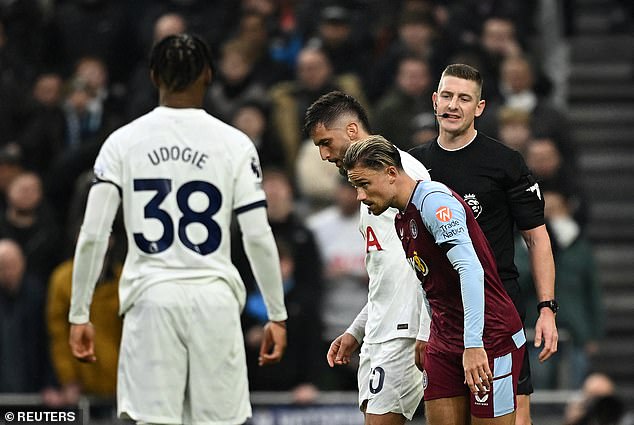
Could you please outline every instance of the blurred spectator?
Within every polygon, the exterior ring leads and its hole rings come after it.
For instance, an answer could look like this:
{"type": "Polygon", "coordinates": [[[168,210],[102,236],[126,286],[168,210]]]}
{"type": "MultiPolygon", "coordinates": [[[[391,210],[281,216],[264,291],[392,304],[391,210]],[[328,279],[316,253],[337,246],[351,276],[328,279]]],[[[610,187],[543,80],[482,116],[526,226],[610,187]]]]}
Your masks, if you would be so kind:
{"type": "Polygon", "coordinates": [[[242,14],[238,26],[238,31],[235,38],[242,41],[250,50],[250,54],[253,61],[253,78],[268,87],[277,82],[292,79],[292,73],[290,65],[280,61],[274,60],[270,50],[270,46],[272,42],[270,35],[271,30],[267,25],[266,16],[255,10],[245,10],[242,14]]]}
{"type": "Polygon", "coordinates": [[[371,44],[369,40],[355,39],[356,34],[353,29],[351,11],[342,6],[336,5],[325,6],[321,11],[317,28],[317,33],[307,41],[306,46],[320,48],[328,57],[333,67],[333,72],[338,75],[349,73],[353,73],[360,77],[362,81],[366,81],[366,75],[369,69],[368,65],[372,59],[371,44]]]}
{"type": "MultiPolygon", "coordinates": [[[[518,56],[523,53],[523,49],[517,36],[516,23],[507,16],[499,15],[497,16],[489,16],[483,22],[476,50],[480,56],[479,63],[481,66],[480,70],[484,81],[483,88],[483,98],[493,101],[500,96],[499,89],[499,84],[501,80],[501,65],[505,58],[518,56]]],[[[496,114],[484,114],[490,116],[496,114]]]]}
{"type": "MultiPolygon", "coordinates": [[[[449,17],[448,28],[459,28],[459,38],[462,43],[470,44],[477,40],[489,18],[510,21],[514,23],[514,36],[523,41],[534,31],[534,20],[537,3],[532,1],[526,2],[511,2],[495,0],[462,0],[448,2],[447,11],[449,17]]],[[[498,28],[496,32],[498,37],[504,34],[497,32],[502,28],[498,28]]]]}
{"type": "Polygon", "coordinates": [[[104,61],[99,57],[87,55],[80,58],[75,65],[74,76],[79,79],[86,82],[93,95],[88,106],[92,119],[98,122],[97,127],[101,127],[109,129],[113,129],[123,124],[123,116],[122,112],[124,99],[118,85],[112,86],[110,80],[109,72],[104,61]]]}
{"type": "Polygon", "coordinates": [[[578,396],[571,400],[566,407],[564,421],[564,425],[630,425],[634,424],[634,415],[626,410],[626,406],[622,398],[617,395],[614,383],[610,377],[602,373],[593,373],[587,377],[578,396]]]}
{"type": "Polygon", "coordinates": [[[45,284],[52,270],[61,260],[60,231],[43,196],[41,178],[33,172],[24,172],[13,179],[8,189],[7,196],[7,206],[0,216],[0,238],[12,238],[20,245],[27,262],[29,272],[45,284]]]}
{"type": "Polygon", "coordinates": [[[133,19],[137,17],[129,13],[127,2],[99,0],[71,0],[58,3],[54,10],[54,29],[56,40],[55,68],[69,73],[74,70],[68,68],[69,64],[74,64],[81,58],[85,56],[95,56],[103,58],[114,81],[123,81],[133,65],[130,61],[121,59],[134,57],[133,26],[133,19]]]}
{"type": "Polygon", "coordinates": [[[555,142],[552,138],[538,138],[530,141],[525,152],[525,157],[527,165],[535,177],[540,183],[541,190],[547,190],[551,188],[563,188],[569,195],[569,205],[572,210],[574,217],[582,227],[587,223],[588,215],[588,207],[585,194],[582,187],[579,185],[579,181],[575,176],[574,169],[568,160],[564,161],[562,154],[555,142]]]}
{"type": "Polygon", "coordinates": [[[575,425],[632,425],[632,418],[626,418],[626,411],[625,404],[622,398],[616,395],[610,395],[595,398],[588,403],[583,416],[575,425]]]}
{"type": "Polygon", "coordinates": [[[60,387],[58,394],[59,398],[50,404],[69,405],[76,405],[81,395],[97,396],[114,400],[116,393],[116,385],[118,353],[122,327],[122,321],[118,314],[118,283],[122,266],[113,259],[112,255],[107,254],[102,273],[95,288],[94,297],[95,302],[91,305],[90,320],[97,330],[95,342],[96,362],[91,364],[78,362],[71,353],[68,341],[70,326],[68,319],[71,295],[73,260],[69,259],[57,266],[51,276],[49,283],[46,320],[50,341],[51,356],[55,374],[60,387]]]}
{"type": "Polygon", "coordinates": [[[268,167],[282,168],[286,166],[285,152],[279,141],[270,130],[269,109],[265,103],[254,100],[250,100],[240,104],[235,112],[231,121],[232,125],[246,133],[252,141],[256,147],[262,168],[270,168],[268,167]]]}
{"type": "MultiPolygon", "coordinates": [[[[280,376],[258,367],[249,367],[249,374],[257,381],[249,384],[252,389],[256,385],[261,385],[271,389],[296,389],[296,402],[309,402],[316,395],[314,386],[320,370],[325,363],[323,359],[324,353],[319,350],[319,334],[321,326],[318,310],[321,304],[322,284],[322,263],[314,236],[297,212],[293,187],[287,174],[277,169],[264,169],[262,183],[267,199],[267,213],[272,230],[280,249],[280,260],[286,280],[284,285],[287,301],[292,301],[287,306],[289,317],[295,317],[300,323],[292,324],[290,319],[288,325],[289,351],[299,350],[292,354],[288,352],[280,365],[287,365],[289,371],[274,367],[280,376]],[[307,350],[301,344],[292,349],[290,345],[291,338],[296,338],[306,344],[307,350]],[[312,339],[310,341],[299,335],[305,326],[312,339]],[[296,368],[305,361],[304,367],[296,368]],[[305,303],[314,303],[309,308],[305,303]],[[291,327],[295,336],[291,337],[291,327]]],[[[262,316],[257,316],[255,307],[257,294],[256,283],[246,257],[239,232],[232,232],[232,257],[247,287],[247,291],[252,295],[252,317],[245,317],[245,325],[249,328],[262,320],[262,316]]],[[[250,334],[246,328],[246,344],[253,347],[258,335],[257,328],[250,334]]],[[[257,361],[257,357],[251,359],[257,361]]]]}
{"type": "MultiPolygon", "coordinates": [[[[559,345],[559,354],[547,362],[540,363],[538,359],[539,351],[529,344],[531,363],[537,365],[532,372],[535,387],[543,389],[574,389],[580,387],[588,372],[591,359],[598,352],[600,339],[603,335],[604,314],[602,293],[591,243],[582,232],[573,217],[567,194],[563,190],[544,189],[545,217],[551,241],[555,264],[557,295],[561,308],[557,316],[558,328],[569,335],[568,341],[561,338],[559,345]],[[567,377],[567,381],[558,379],[562,375],[567,377]]],[[[534,291],[534,285],[531,278],[528,255],[525,245],[518,239],[518,249],[516,255],[516,262],[520,275],[520,282],[528,306],[537,305],[538,301],[534,291]]],[[[532,324],[537,318],[536,312],[529,308],[527,312],[527,321],[532,324]]]]}
{"type": "Polygon", "coordinates": [[[8,36],[5,32],[5,26],[3,17],[0,13],[0,131],[0,148],[9,142],[16,141],[25,124],[26,107],[23,93],[23,89],[27,84],[28,79],[27,74],[21,59],[18,55],[19,52],[14,51],[10,48],[8,36]]]}
{"type": "Polygon", "coordinates": [[[480,126],[485,133],[495,135],[495,118],[500,108],[507,107],[522,110],[530,114],[531,118],[531,133],[538,137],[549,137],[554,138],[570,161],[574,161],[574,153],[570,145],[570,131],[567,118],[564,113],[554,106],[547,98],[536,90],[536,76],[532,66],[528,59],[523,56],[512,56],[504,59],[500,64],[499,97],[487,98],[489,112],[481,117],[480,126]]]}
{"type": "MultiPolygon", "coordinates": [[[[320,352],[326,353],[331,342],[345,331],[365,305],[367,301],[368,285],[368,278],[365,266],[365,243],[359,229],[359,202],[356,198],[356,190],[344,178],[340,177],[338,186],[335,190],[335,204],[309,217],[307,222],[309,227],[314,233],[324,264],[325,285],[323,306],[321,312],[324,323],[324,330],[320,338],[321,345],[320,352]]],[[[352,356],[355,361],[343,367],[331,368],[324,372],[327,379],[324,385],[329,390],[357,390],[356,373],[358,365],[358,357],[352,356]]]]}
{"type": "Polygon", "coordinates": [[[67,189],[74,186],[76,180],[82,173],[91,170],[102,143],[108,135],[124,123],[121,107],[117,106],[118,100],[111,98],[108,84],[109,76],[103,62],[95,57],[83,57],[77,62],[75,71],[68,84],[68,90],[63,105],[65,117],[65,146],[63,151],[52,159],[48,171],[50,177],[46,179],[46,194],[59,223],[65,223],[67,211],[72,192],[67,189]]]}
{"type": "Polygon", "coordinates": [[[316,48],[307,47],[302,49],[298,57],[297,68],[297,75],[295,80],[279,83],[271,88],[270,93],[272,104],[272,124],[284,147],[286,153],[288,173],[293,173],[296,159],[299,148],[303,139],[302,130],[304,111],[320,96],[333,90],[340,90],[357,98],[363,105],[368,106],[359,78],[353,74],[348,74],[337,76],[333,73],[332,65],[324,52],[316,48]]]}
{"type": "MultiPolygon", "coordinates": [[[[275,237],[278,241],[286,241],[290,248],[293,255],[294,267],[294,277],[297,281],[301,281],[305,287],[315,288],[316,291],[320,291],[323,284],[322,275],[322,263],[313,233],[309,229],[301,216],[297,211],[297,205],[291,180],[286,173],[278,169],[265,169],[263,173],[263,188],[266,194],[268,219],[275,237]]],[[[244,282],[254,282],[254,278],[245,255],[239,232],[233,232],[232,237],[232,258],[242,277],[244,282]]]]}
{"type": "Polygon", "coordinates": [[[417,117],[422,114],[433,112],[431,96],[434,91],[428,63],[424,60],[415,56],[405,56],[400,60],[392,88],[378,100],[375,109],[375,117],[374,124],[377,132],[384,136],[402,150],[407,150],[413,147],[412,140],[415,130],[417,117]]]}
{"type": "Polygon", "coordinates": [[[24,171],[22,164],[21,156],[19,147],[15,144],[11,144],[0,148],[0,211],[5,211],[7,202],[7,195],[9,186],[14,179],[24,171]]]}
{"type": "Polygon", "coordinates": [[[47,65],[47,61],[51,56],[51,52],[46,52],[49,37],[47,21],[45,14],[43,2],[36,0],[13,0],[0,2],[0,65],[0,73],[7,71],[16,72],[16,78],[27,85],[31,83],[37,69],[47,65]],[[10,59],[5,63],[4,59],[10,59]]]}
{"type": "MultiPolygon", "coordinates": [[[[170,35],[175,35],[183,33],[187,31],[187,23],[185,19],[182,15],[175,13],[167,13],[159,16],[153,24],[153,29],[147,32],[152,35],[147,42],[142,45],[143,54],[141,59],[135,66],[128,81],[128,86],[135,89],[130,91],[126,109],[126,116],[128,120],[135,119],[152,110],[157,105],[158,95],[158,91],[148,76],[150,72],[147,56],[149,53],[153,44],[170,35]]],[[[147,37],[140,37],[144,39],[147,37]]]]}
{"type": "Polygon", "coordinates": [[[26,268],[26,260],[19,245],[10,239],[0,239],[0,392],[9,393],[29,393],[42,391],[48,385],[51,371],[44,320],[45,284],[29,273],[26,268]]]}
{"type": "Polygon", "coordinates": [[[500,141],[511,148],[521,153],[525,156],[527,146],[532,137],[530,122],[531,124],[531,114],[523,110],[510,107],[502,107],[498,112],[498,136],[500,141]]]}
{"type": "Polygon", "coordinates": [[[390,45],[384,54],[378,58],[372,68],[366,88],[369,99],[374,102],[382,96],[394,80],[401,59],[407,56],[415,56],[427,62],[429,68],[428,72],[434,75],[439,75],[446,64],[450,53],[449,49],[441,48],[435,21],[432,16],[425,13],[407,13],[400,17],[397,30],[398,36],[390,45]]]}
{"type": "Polygon", "coordinates": [[[297,184],[298,190],[304,200],[307,200],[309,211],[315,211],[331,205],[335,202],[335,194],[337,190],[341,176],[337,168],[332,166],[329,162],[322,160],[316,152],[315,146],[311,139],[307,139],[302,142],[295,163],[295,180],[297,184]]]}
{"type": "MultiPolygon", "coordinates": [[[[232,0],[140,0],[133,2],[123,2],[129,4],[134,21],[137,39],[141,41],[140,47],[142,55],[149,51],[156,39],[152,40],[152,29],[160,17],[169,14],[176,14],[182,17],[187,23],[187,32],[198,35],[209,44],[214,53],[236,26],[236,22],[240,12],[240,5],[238,1],[232,0]]],[[[163,34],[164,37],[171,34],[163,34]]]]}
{"type": "Polygon", "coordinates": [[[274,62],[284,64],[294,70],[298,55],[303,45],[303,39],[302,28],[298,25],[297,8],[302,3],[311,3],[309,2],[297,2],[293,0],[241,0],[242,10],[246,12],[254,12],[258,13],[264,17],[268,29],[270,54],[274,62]]]}
{"type": "Polygon", "coordinates": [[[413,133],[411,137],[410,144],[413,146],[421,145],[426,143],[438,136],[438,130],[435,112],[424,112],[417,115],[413,120],[413,133]]]}
{"type": "Polygon", "coordinates": [[[66,151],[76,149],[82,144],[87,143],[98,134],[100,123],[100,118],[96,111],[90,109],[88,105],[95,105],[92,102],[96,94],[93,89],[89,86],[87,81],[79,78],[73,78],[68,84],[68,89],[63,106],[65,117],[65,138],[64,142],[66,151]]]}
{"type": "Polygon", "coordinates": [[[43,176],[47,175],[51,163],[51,159],[61,153],[64,148],[64,140],[66,125],[64,112],[61,105],[62,99],[63,79],[58,73],[45,73],[39,75],[36,79],[32,89],[33,104],[30,109],[29,120],[27,125],[19,140],[26,168],[36,171],[43,176]]]}
{"type": "Polygon", "coordinates": [[[233,39],[222,45],[220,58],[216,74],[206,96],[205,105],[208,112],[225,122],[229,122],[240,104],[250,100],[262,102],[267,101],[267,90],[265,86],[254,79],[253,68],[254,59],[250,53],[250,49],[243,40],[233,39]]]}
{"type": "Polygon", "coordinates": [[[321,343],[321,320],[320,316],[321,294],[321,286],[313,286],[313,282],[298,278],[302,275],[296,269],[294,255],[290,245],[282,239],[278,239],[277,243],[283,280],[284,298],[289,317],[287,327],[288,347],[281,362],[268,368],[258,367],[258,361],[260,345],[264,333],[263,328],[268,319],[263,299],[255,284],[250,286],[243,316],[250,390],[269,391],[276,390],[292,392],[294,403],[312,403],[319,394],[318,383],[325,368],[321,343]]]}
{"type": "Polygon", "coordinates": [[[77,149],[82,144],[101,142],[105,136],[124,123],[120,111],[121,107],[110,92],[108,84],[108,72],[103,61],[96,57],[84,56],[78,60],[72,77],[68,84],[68,88],[63,106],[66,118],[66,126],[65,141],[67,150],[77,149]]]}

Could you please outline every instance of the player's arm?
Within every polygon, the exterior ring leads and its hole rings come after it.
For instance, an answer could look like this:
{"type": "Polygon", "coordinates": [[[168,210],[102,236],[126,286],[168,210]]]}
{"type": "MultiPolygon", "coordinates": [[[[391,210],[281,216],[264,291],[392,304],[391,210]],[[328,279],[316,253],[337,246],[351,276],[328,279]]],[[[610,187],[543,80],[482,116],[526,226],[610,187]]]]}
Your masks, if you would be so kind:
{"type": "Polygon", "coordinates": [[[258,207],[239,213],[237,217],[242,234],[242,241],[255,278],[262,294],[267,310],[269,321],[265,326],[265,333],[263,342],[261,346],[259,364],[263,365],[280,362],[286,347],[286,324],[287,314],[285,306],[279,257],[274,237],[268,222],[266,210],[263,206],[258,207]]]}
{"type": "Polygon", "coordinates": [[[489,388],[493,378],[489,365],[483,341],[484,317],[484,271],[469,236],[467,225],[465,209],[459,201],[450,194],[443,192],[433,192],[426,197],[421,208],[421,214],[424,222],[429,231],[433,234],[437,244],[445,251],[448,259],[459,276],[464,314],[464,347],[463,364],[466,383],[474,393],[489,388]],[[440,220],[435,213],[442,208],[448,208],[451,212],[451,230],[445,227],[449,222],[440,220]]]}
{"type": "Polygon", "coordinates": [[[89,312],[95,286],[101,273],[113,222],[121,201],[118,187],[111,183],[98,181],[89,191],[84,219],[76,246],[73,265],[73,277],[71,303],[69,314],[69,322],[71,323],[70,338],[71,351],[76,358],[83,361],[96,361],[93,343],[94,331],[90,322],[89,312]]]}
{"type": "MultiPolygon", "coordinates": [[[[523,237],[528,248],[530,263],[538,302],[550,300],[554,299],[554,292],[555,270],[554,263],[550,241],[545,225],[542,225],[535,228],[521,231],[523,237]]],[[[539,355],[539,360],[543,362],[552,356],[557,350],[558,334],[556,325],[555,314],[550,308],[541,308],[539,312],[539,316],[535,326],[535,338],[534,343],[535,347],[540,347],[543,341],[544,346],[539,355]]]]}
{"type": "MultiPolygon", "coordinates": [[[[544,211],[544,202],[539,185],[526,166],[521,156],[517,153],[515,166],[509,168],[510,187],[507,191],[507,197],[512,215],[527,245],[535,289],[539,302],[554,299],[555,291],[555,268],[549,236],[545,228],[544,211]],[[514,171],[517,177],[513,179],[514,171]]],[[[540,361],[544,361],[551,357],[557,350],[558,336],[554,312],[548,308],[541,308],[535,327],[535,346],[539,347],[543,341],[544,347],[539,355],[540,361]]]]}

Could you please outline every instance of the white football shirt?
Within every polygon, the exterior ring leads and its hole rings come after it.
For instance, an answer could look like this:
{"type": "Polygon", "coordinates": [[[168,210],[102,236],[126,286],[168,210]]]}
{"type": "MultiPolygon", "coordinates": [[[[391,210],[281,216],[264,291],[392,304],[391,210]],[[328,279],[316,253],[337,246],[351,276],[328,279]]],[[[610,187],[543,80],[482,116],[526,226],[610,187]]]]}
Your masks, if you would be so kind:
{"type": "Polygon", "coordinates": [[[245,299],[245,289],[238,272],[230,259],[230,222],[233,211],[238,213],[265,205],[265,195],[261,187],[261,171],[255,147],[245,134],[199,109],[157,107],[151,112],[116,131],[106,140],[96,160],[94,169],[97,179],[111,182],[121,189],[124,219],[128,240],[128,252],[120,283],[121,313],[125,313],[142,291],[151,285],[167,281],[194,283],[207,283],[213,277],[221,278],[229,285],[242,307],[245,299]]]}
{"type": "MultiPolygon", "coordinates": [[[[427,310],[423,307],[423,293],[419,280],[407,261],[399,238],[396,233],[394,221],[398,209],[390,208],[378,216],[370,214],[366,206],[361,204],[360,230],[366,240],[366,267],[369,277],[368,307],[364,342],[378,343],[401,337],[415,338],[418,334],[421,314],[429,321],[427,310]]],[[[399,150],[404,170],[408,175],[416,180],[431,180],[427,168],[406,152],[399,150]]]]}

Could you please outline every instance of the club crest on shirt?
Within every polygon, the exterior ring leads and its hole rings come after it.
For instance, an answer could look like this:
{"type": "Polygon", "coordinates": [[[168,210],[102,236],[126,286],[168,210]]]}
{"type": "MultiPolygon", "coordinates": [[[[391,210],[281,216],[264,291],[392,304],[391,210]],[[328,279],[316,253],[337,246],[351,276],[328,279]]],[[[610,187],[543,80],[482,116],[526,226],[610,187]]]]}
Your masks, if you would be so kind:
{"type": "Polygon", "coordinates": [[[483,210],[482,206],[477,199],[475,194],[465,194],[463,198],[466,204],[471,208],[474,215],[476,219],[477,219],[482,212],[483,210]]]}
{"type": "Polygon", "coordinates": [[[261,170],[260,165],[256,157],[255,156],[251,158],[251,169],[252,171],[258,179],[261,179],[262,175],[262,171],[261,170]]]}
{"type": "Polygon", "coordinates": [[[411,236],[415,239],[418,235],[418,231],[416,223],[414,219],[411,219],[409,224],[411,236]]]}

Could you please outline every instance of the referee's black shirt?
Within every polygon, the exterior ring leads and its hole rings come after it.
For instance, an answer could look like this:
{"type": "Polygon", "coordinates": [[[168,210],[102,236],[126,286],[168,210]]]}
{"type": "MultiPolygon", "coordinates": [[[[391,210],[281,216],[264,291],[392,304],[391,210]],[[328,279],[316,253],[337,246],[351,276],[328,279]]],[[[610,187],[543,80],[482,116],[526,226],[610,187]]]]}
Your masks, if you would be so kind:
{"type": "Polygon", "coordinates": [[[510,296],[518,308],[519,296],[518,273],[514,263],[514,225],[521,230],[528,230],[544,224],[544,203],[540,189],[520,153],[485,135],[478,133],[474,140],[462,148],[450,151],[442,148],[435,139],[423,145],[412,148],[409,152],[427,168],[433,180],[444,183],[463,197],[466,202],[472,209],[495,254],[499,274],[510,296]]]}

